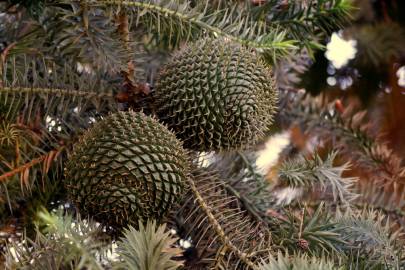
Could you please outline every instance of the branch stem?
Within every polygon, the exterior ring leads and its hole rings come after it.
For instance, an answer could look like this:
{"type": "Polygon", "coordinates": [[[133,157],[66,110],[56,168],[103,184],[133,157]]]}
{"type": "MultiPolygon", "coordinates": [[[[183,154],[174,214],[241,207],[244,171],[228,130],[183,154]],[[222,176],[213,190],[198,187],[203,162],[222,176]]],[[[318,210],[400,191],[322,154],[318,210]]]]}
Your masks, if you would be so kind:
{"type": "Polygon", "coordinates": [[[257,266],[249,259],[249,255],[247,253],[243,252],[234,244],[232,242],[226,234],[212,212],[210,208],[200,193],[195,185],[194,181],[190,178],[188,178],[188,182],[191,189],[195,196],[198,203],[207,216],[210,223],[213,227],[219,237],[224,245],[231,249],[242,261],[253,270],[258,270],[257,266]]]}
{"type": "Polygon", "coordinates": [[[32,167],[44,161],[48,156],[56,151],[57,152],[58,152],[63,148],[59,148],[61,149],[52,150],[45,154],[39,157],[34,159],[29,162],[24,164],[21,166],[1,175],[0,176],[0,182],[4,182],[5,181],[9,178],[17,174],[22,172],[27,169],[32,167]]]}
{"type": "MultiPolygon", "coordinates": [[[[273,49],[286,46],[287,45],[295,48],[295,45],[289,43],[289,41],[284,41],[267,43],[254,40],[246,38],[242,38],[235,35],[229,33],[218,27],[209,24],[189,14],[184,14],[175,9],[171,9],[161,6],[157,4],[150,3],[146,3],[142,1],[109,0],[100,0],[95,3],[102,5],[121,5],[123,6],[140,8],[161,14],[165,17],[169,16],[174,17],[188,24],[193,24],[214,34],[221,36],[238,43],[252,47],[258,49],[273,49]]],[[[262,33],[266,33],[266,26],[264,23],[260,23],[252,21],[248,28],[258,28],[256,37],[262,33]]]]}
{"type": "Polygon", "coordinates": [[[56,95],[73,96],[79,97],[94,98],[112,98],[114,97],[113,93],[104,93],[90,92],[75,90],[62,89],[52,88],[41,88],[19,87],[0,87],[0,95],[3,93],[13,93],[17,92],[22,93],[45,94],[52,94],[56,95]]]}
{"type": "Polygon", "coordinates": [[[2,175],[0,175],[0,182],[6,181],[9,178],[17,174],[22,172],[28,168],[32,167],[37,164],[41,163],[46,158],[48,154],[45,154],[19,167],[2,175]]]}

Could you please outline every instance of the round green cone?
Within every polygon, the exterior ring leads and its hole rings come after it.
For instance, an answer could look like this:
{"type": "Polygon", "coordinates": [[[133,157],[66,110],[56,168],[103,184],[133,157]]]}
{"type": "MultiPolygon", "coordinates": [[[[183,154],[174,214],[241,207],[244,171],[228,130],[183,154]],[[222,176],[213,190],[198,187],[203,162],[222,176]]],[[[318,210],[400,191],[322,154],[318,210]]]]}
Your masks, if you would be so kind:
{"type": "Polygon", "coordinates": [[[271,70],[264,64],[256,53],[237,44],[221,39],[205,39],[185,47],[176,53],[161,72],[156,86],[155,97],[155,106],[159,118],[169,126],[184,143],[185,148],[202,151],[216,151],[245,148],[258,142],[269,129],[275,112],[276,102],[276,91],[271,70]]]}
{"type": "Polygon", "coordinates": [[[120,112],[111,115],[98,122],[85,134],[74,148],[66,167],[66,185],[70,198],[84,214],[88,214],[100,222],[113,227],[120,227],[130,225],[137,226],[139,220],[143,221],[150,219],[160,220],[168,211],[171,205],[182,195],[189,168],[185,151],[173,133],[154,119],[141,113],[129,112],[120,112]]]}

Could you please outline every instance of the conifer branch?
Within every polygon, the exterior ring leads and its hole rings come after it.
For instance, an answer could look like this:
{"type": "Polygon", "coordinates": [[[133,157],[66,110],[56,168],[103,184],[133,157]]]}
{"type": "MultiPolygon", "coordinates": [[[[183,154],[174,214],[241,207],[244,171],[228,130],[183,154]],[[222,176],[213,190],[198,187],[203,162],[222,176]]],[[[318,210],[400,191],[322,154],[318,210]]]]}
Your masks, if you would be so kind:
{"type": "Polygon", "coordinates": [[[196,7],[192,7],[187,3],[179,4],[174,1],[165,2],[161,1],[156,2],[151,0],[143,1],[105,0],[88,1],[89,3],[100,7],[105,5],[132,8],[136,18],[133,20],[137,25],[140,21],[146,26],[155,28],[158,36],[163,35],[168,36],[170,45],[176,46],[183,40],[195,39],[205,33],[215,36],[219,36],[256,49],[264,55],[266,59],[275,60],[282,56],[286,56],[291,52],[297,49],[297,41],[292,39],[287,39],[287,32],[277,27],[268,28],[264,24],[255,21],[250,17],[248,13],[235,15],[239,10],[237,5],[231,6],[221,10],[208,10],[208,2],[198,3],[196,7]],[[171,41],[174,37],[175,41],[171,41]]]}
{"type": "Polygon", "coordinates": [[[315,153],[311,159],[304,158],[293,160],[287,160],[282,164],[278,174],[278,180],[280,185],[298,188],[299,187],[310,189],[317,185],[320,185],[324,191],[328,187],[332,188],[333,197],[334,201],[338,200],[344,203],[350,203],[358,196],[353,192],[356,178],[350,177],[342,177],[342,173],[348,170],[349,166],[348,163],[338,167],[334,167],[333,163],[337,155],[337,152],[331,152],[324,161],[315,153]]]}
{"type": "Polygon", "coordinates": [[[275,270],[273,269],[282,270],[339,270],[334,265],[333,261],[330,261],[324,258],[310,257],[306,255],[298,254],[294,256],[289,255],[288,252],[284,255],[282,252],[278,252],[276,257],[272,255],[266,260],[263,261],[258,270],[275,270]]]}
{"type": "Polygon", "coordinates": [[[178,238],[171,236],[169,232],[166,231],[166,224],[160,225],[156,224],[156,221],[148,220],[145,227],[140,221],[139,225],[139,229],[137,230],[131,226],[124,231],[124,235],[117,244],[118,246],[117,252],[122,261],[113,263],[113,269],[118,270],[130,270],[151,269],[174,270],[183,266],[183,262],[179,260],[173,260],[183,252],[180,248],[174,248],[173,246],[178,239],[178,238]]]}
{"type": "Polygon", "coordinates": [[[302,1],[289,1],[281,2],[277,0],[269,0],[263,4],[252,9],[253,17],[260,19],[270,26],[276,26],[287,30],[289,37],[300,41],[300,45],[306,48],[309,54],[313,56],[313,51],[324,47],[317,41],[324,36],[331,33],[337,29],[342,28],[350,22],[350,11],[354,9],[350,2],[346,0],[317,0],[304,2],[302,1]]]}
{"type": "Polygon", "coordinates": [[[336,222],[345,228],[344,231],[345,238],[348,243],[346,246],[346,253],[351,254],[357,254],[357,260],[366,260],[370,266],[380,266],[384,265],[390,269],[398,265],[400,258],[397,257],[396,252],[402,252],[403,248],[403,233],[401,229],[395,229],[394,226],[386,216],[380,212],[371,209],[355,210],[348,209],[346,212],[342,213],[339,210],[337,213],[336,222]]]}
{"type": "Polygon", "coordinates": [[[188,178],[188,182],[190,187],[198,202],[201,208],[206,214],[209,221],[212,225],[218,236],[224,244],[230,249],[248,266],[255,270],[257,270],[256,265],[250,260],[249,255],[242,251],[235,245],[231,241],[223,229],[220,224],[211,211],[208,205],[197,189],[194,182],[191,178],[188,178]]]}
{"type": "Polygon", "coordinates": [[[202,269],[207,269],[208,266],[212,267],[216,264],[226,269],[232,269],[238,266],[245,265],[247,266],[243,259],[243,253],[251,262],[256,263],[257,258],[262,258],[268,253],[271,248],[271,237],[269,229],[265,223],[258,222],[242,209],[239,199],[227,192],[225,183],[221,181],[217,173],[206,169],[196,169],[192,172],[194,185],[199,195],[200,200],[197,199],[194,191],[190,189],[185,196],[180,208],[176,212],[176,223],[179,231],[184,232],[179,235],[183,238],[191,238],[192,243],[199,252],[200,259],[196,265],[202,265],[202,269]],[[241,252],[236,253],[228,244],[227,238],[233,246],[241,252]],[[206,211],[210,211],[211,219],[208,218],[206,211]],[[201,204],[201,198],[205,204],[202,208],[201,204]]]}
{"type": "Polygon", "coordinates": [[[0,95],[5,94],[15,94],[19,93],[30,94],[43,94],[57,96],[83,97],[88,99],[97,98],[103,99],[105,98],[110,99],[115,97],[112,93],[99,93],[95,92],[75,90],[60,89],[54,88],[43,88],[31,87],[33,88],[25,87],[0,87],[0,95]]]}
{"type": "Polygon", "coordinates": [[[334,141],[341,154],[345,155],[349,160],[356,160],[356,166],[368,171],[369,175],[375,179],[377,183],[384,184],[400,183],[405,181],[405,168],[401,166],[400,158],[393,154],[391,150],[385,144],[377,138],[373,138],[368,132],[365,112],[360,112],[354,113],[349,107],[342,115],[336,110],[333,103],[325,105],[320,104],[319,100],[311,101],[303,97],[295,97],[295,100],[291,100],[285,92],[282,98],[282,109],[280,111],[280,118],[285,124],[290,125],[298,122],[307,131],[317,136],[327,142],[334,141]]]}
{"type": "Polygon", "coordinates": [[[5,181],[11,177],[28,169],[44,161],[51,156],[54,157],[55,153],[59,153],[65,149],[64,147],[58,148],[60,149],[50,151],[47,153],[43,155],[33,159],[29,162],[22,165],[17,168],[14,169],[1,175],[0,176],[0,182],[4,182],[5,181]]]}
{"type": "Polygon", "coordinates": [[[247,152],[237,151],[230,153],[225,153],[217,155],[214,162],[208,166],[208,170],[216,171],[220,174],[221,180],[225,183],[225,187],[229,194],[240,199],[244,209],[248,211],[259,223],[265,220],[266,212],[272,203],[273,197],[271,193],[269,184],[262,174],[259,171],[255,164],[254,155],[252,152],[247,152]]]}
{"type": "Polygon", "coordinates": [[[307,206],[305,206],[299,210],[299,215],[294,212],[291,208],[282,208],[282,214],[286,217],[282,219],[278,218],[272,220],[272,227],[277,229],[272,230],[273,243],[281,250],[285,250],[295,252],[304,251],[319,255],[327,253],[328,254],[341,254],[344,247],[347,243],[344,238],[343,234],[345,227],[334,220],[326,207],[324,202],[320,202],[312,212],[307,206]]]}
{"type": "Polygon", "coordinates": [[[39,157],[31,160],[31,161],[13,170],[0,175],[0,182],[2,182],[15,175],[16,174],[20,173],[29,168],[33,166],[42,162],[47,156],[48,155],[43,155],[39,157]]]}
{"type": "Polygon", "coordinates": [[[99,258],[105,254],[107,245],[102,241],[108,238],[101,232],[101,227],[92,221],[87,221],[79,219],[75,220],[72,215],[63,215],[60,210],[55,213],[50,213],[45,210],[41,210],[37,215],[39,220],[35,227],[37,236],[35,240],[25,238],[22,246],[14,243],[7,247],[6,258],[6,265],[11,269],[32,269],[36,270],[53,269],[80,269],[84,268],[88,269],[101,270],[105,270],[99,258]]]}

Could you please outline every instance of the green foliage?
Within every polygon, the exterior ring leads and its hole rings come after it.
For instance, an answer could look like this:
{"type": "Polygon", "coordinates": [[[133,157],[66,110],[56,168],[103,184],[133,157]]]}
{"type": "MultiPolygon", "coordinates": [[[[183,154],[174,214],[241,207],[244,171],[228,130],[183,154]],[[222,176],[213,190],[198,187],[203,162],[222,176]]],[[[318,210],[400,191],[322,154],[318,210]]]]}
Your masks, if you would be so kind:
{"type": "Polygon", "coordinates": [[[33,57],[26,55],[11,57],[5,62],[2,70],[4,78],[0,90],[0,102],[3,112],[0,120],[13,123],[18,119],[20,128],[26,126],[25,132],[35,129],[36,134],[41,130],[41,136],[36,137],[49,148],[58,146],[56,141],[61,139],[65,141],[89,125],[90,120],[98,114],[115,111],[115,104],[112,85],[108,85],[105,79],[97,75],[88,73],[78,73],[76,67],[68,64],[60,67],[54,62],[41,57],[33,57]],[[36,127],[32,127],[34,121],[36,127]]]}
{"type": "Polygon", "coordinates": [[[311,257],[304,255],[289,255],[288,253],[284,254],[278,252],[276,257],[270,256],[268,262],[264,262],[259,266],[259,270],[334,270],[341,269],[334,267],[333,262],[328,261],[324,259],[320,259],[315,257],[311,257]]]}
{"type": "Polygon", "coordinates": [[[11,4],[16,5],[21,5],[25,7],[28,11],[30,15],[34,17],[38,17],[43,11],[45,1],[43,0],[10,0],[11,4]]]}
{"type": "Polygon", "coordinates": [[[349,107],[343,115],[336,109],[334,103],[322,103],[320,100],[297,96],[293,99],[282,93],[280,116],[285,125],[299,124],[305,131],[316,135],[325,142],[334,142],[334,148],[339,150],[339,153],[346,156],[359,168],[370,174],[369,177],[374,179],[376,183],[385,184],[388,182],[399,182],[405,175],[405,169],[402,168],[400,158],[393,154],[391,150],[386,146],[384,142],[370,135],[367,124],[366,111],[354,112],[349,107]]]}
{"type": "Polygon", "coordinates": [[[319,186],[325,191],[327,187],[331,187],[334,202],[338,200],[344,203],[349,203],[357,197],[354,191],[355,178],[347,177],[343,177],[341,174],[349,169],[348,163],[338,167],[332,165],[338,152],[331,152],[324,161],[316,154],[309,159],[300,157],[300,159],[286,161],[282,164],[278,174],[278,181],[280,185],[297,188],[301,187],[311,191],[314,187],[319,186]]]}
{"type": "Polygon", "coordinates": [[[44,12],[44,16],[42,26],[46,30],[46,34],[49,38],[51,42],[49,48],[52,54],[57,54],[59,59],[74,59],[78,62],[84,64],[89,64],[94,68],[99,69],[103,69],[109,72],[119,72],[124,68],[131,54],[126,48],[124,43],[120,41],[119,35],[115,28],[115,23],[110,14],[103,9],[99,8],[89,8],[86,2],[74,1],[59,1],[54,4],[48,5],[44,12]],[[77,40],[78,36],[81,39],[77,40]]]}
{"type": "Polygon", "coordinates": [[[207,169],[201,168],[193,171],[193,178],[188,180],[190,188],[176,213],[176,222],[180,232],[184,232],[180,236],[186,239],[191,238],[200,254],[196,263],[189,269],[206,269],[210,267],[220,267],[220,269],[236,269],[245,265],[253,268],[254,262],[267,255],[271,248],[272,237],[269,228],[266,224],[257,221],[244,211],[241,205],[239,205],[237,197],[227,192],[227,184],[221,180],[217,172],[207,169]]]}
{"type": "Polygon", "coordinates": [[[302,47],[306,47],[310,52],[314,49],[322,47],[318,40],[320,38],[331,33],[347,24],[348,24],[352,7],[349,0],[337,0],[327,1],[323,0],[305,1],[289,1],[267,0],[264,4],[252,9],[252,12],[255,18],[264,21],[267,25],[279,27],[287,32],[287,37],[293,40],[299,40],[302,47]]]}
{"type": "Polygon", "coordinates": [[[154,119],[143,114],[130,111],[112,114],[97,122],[80,140],[75,146],[66,165],[66,186],[71,198],[83,213],[89,214],[102,223],[119,228],[129,225],[137,225],[138,221],[144,222],[149,218],[161,220],[167,213],[172,204],[181,197],[189,171],[186,153],[182,148],[181,144],[168,129],[154,119]]]}
{"type": "Polygon", "coordinates": [[[292,251],[296,252],[300,251],[304,251],[314,255],[341,253],[343,246],[347,243],[344,239],[344,226],[334,221],[333,218],[324,205],[324,203],[320,203],[316,210],[312,213],[308,211],[308,208],[304,206],[300,212],[296,213],[290,209],[285,208],[282,214],[286,216],[277,220],[273,226],[277,226],[278,229],[273,232],[273,241],[277,246],[283,250],[292,251]]]}
{"type": "MultiPolygon", "coordinates": [[[[350,6],[345,0],[284,1],[272,0],[254,7],[253,1],[221,1],[145,0],[29,1],[9,0],[7,5],[0,3],[0,205],[2,221],[20,214],[27,224],[39,205],[50,207],[57,197],[69,195],[81,213],[92,216],[102,224],[76,219],[69,215],[41,213],[35,232],[36,239],[9,245],[5,259],[9,269],[255,269],[397,269],[404,264],[401,235],[384,216],[372,211],[355,212],[358,201],[352,189],[357,179],[343,176],[349,165],[335,165],[337,154],[334,150],[323,160],[316,154],[309,158],[283,160],[275,177],[262,175],[256,167],[254,148],[269,132],[276,106],[276,89],[272,71],[276,72],[282,89],[290,89],[288,75],[306,64],[314,51],[321,48],[325,36],[348,22],[350,6]],[[322,196],[284,206],[275,203],[278,189],[289,187],[322,196]],[[164,226],[157,225],[166,220],[192,246],[184,253],[185,263],[179,258],[180,252],[164,226]],[[103,231],[117,230],[122,234],[116,252],[103,231]],[[194,161],[211,149],[215,151],[212,163],[205,167],[194,161]],[[284,69],[287,61],[300,62],[298,68],[284,69]],[[157,115],[173,132],[153,118],[144,114],[157,115]],[[179,51],[164,65],[167,55],[180,47],[179,51]],[[116,262],[107,256],[108,250],[119,256],[116,262]],[[336,209],[343,206],[346,212],[335,216],[336,209]],[[196,152],[183,150],[182,143],[196,152]],[[249,147],[249,151],[227,151],[249,147]],[[274,188],[267,180],[278,180],[274,188]],[[94,121],[94,126],[78,139],[94,121]],[[161,65],[160,77],[154,73],[161,65]],[[146,113],[135,112],[141,106],[146,113]]],[[[299,99],[295,93],[293,102],[282,97],[279,116],[290,125],[298,123],[308,133],[316,133],[316,137],[336,147],[342,157],[350,155],[353,164],[376,176],[369,181],[387,184],[388,180],[395,180],[395,199],[402,201],[403,189],[399,183],[405,173],[398,158],[394,157],[359,124],[364,121],[361,113],[347,118],[331,106],[299,99]]],[[[393,45],[388,54],[396,55],[398,47],[393,45]]]]}
{"type": "Polygon", "coordinates": [[[80,269],[84,268],[88,269],[99,270],[103,269],[102,264],[96,259],[96,255],[106,251],[106,244],[100,241],[101,228],[95,223],[80,220],[74,221],[71,215],[66,215],[62,216],[61,213],[54,214],[42,211],[38,213],[39,222],[37,225],[37,232],[35,241],[26,238],[22,244],[16,243],[11,244],[7,249],[6,260],[6,269],[32,269],[43,270],[66,269],[80,269]]]}
{"type": "Polygon", "coordinates": [[[156,221],[152,221],[148,220],[146,227],[140,222],[138,231],[131,226],[124,231],[124,237],[117,243],[118,247],[117,252],[119,255],[122,262],[116,263],[113,268],[116,269],[139,270],[155,269],[168,270],[172,270],[177,269],[182,266],[182,262],[178,260],[173,260],[174,257],[178,257],[182,251],[178,248],[174,248],[173,244],[178,240],[170,236],[170,232],[165,232],[166,228],[166,224],[157,226],[156,221]]]}
{"type": "Polygon", "coordinates": [[[350,256],[349,265],[363,264],[362,268],[373,269],[377,269],[382,267],[392,269],[399,265],[402,258],[399,257],[403,250],[402,230],[395,229],[393,224],[389,221],[387,217],[381,213],[374,210],[349,210],[343,213],[338,212],[336,220],[340,225],[345,227],[344,234],[346,239],[349,243],[347,246],[347,252],[350,256]]]}
{"type": "MultiPolygon", "coordinates": [[[[50,178],[55,182],[60,179],[66,146],[70,145],[76,140],[76,136],[94,120],[102,114],[115,111],[116,109],[111,86],[107,87],[106,81],[97,75],[85,73],[81,74],[77,73],[75,68],[67,64],[61,68],[54,62],[41,57],[32,57],[28,55],[11,56],[4,62],[0,72],[2,76],[0,91],[0,107],[2,111],[0,118],[0,174],[14,170],[18,170],[7,179],[14,181],[13,186],[19,184],[24,191],[32,191],[39,182],[44,183],[43,179],[50,178]]],[[[1,202],[8,202],[7,198],[1,202]]]]}
{"type": "Polygon", "coordinates": [[[34,55],[51,57],[56,62],[61,65],[66,64],[74,65],[78,63],[89,66],[93,69],[101,70],[107,72],[118,72],[125,67],[127,61],[132,55],[120,41],[119,35],[115,29],[115,21],[105,9],[97,8],[89,8],[85,2],[75,1],[47,1],[41,4],[42,8],[40,13],[36,14],[28,27],[22,28],[26,31],[21,31],[15,45],[11,48],[10,55],[19,54],[23,51],[34,55]]]}
{"type": "Polygon", "coordinates": [[[176,47],[185,41],[192,41],[207,35],[215,37],[221,37],[258,49],[270,61],[274,61],[296,50],[296,46],[297,40],[288,39],[286,31],[275,26],[271,27],[257,21],[247,12],[237,4],[230,2],[224,7],[219,6],[213,7],[208,0],[195,2],[174,0],[164,1],[159,0],[135,1],[107,0],[105,1],[98,0],[93,2],[94,5],[101,6],[107,5],[113,7],[114,10],[125,6],[127,11],[130,11],[132,16],[133,28],[139,29],[143,29],[157,46],[176,47]]]}
{"type": "Polygon", "coordinates": [[[238,198],[242,205],[242,208],[248,212],[253,217],[259,221],[263,221],[266,217],[266,211],[273,206],[274,196],[271,192],[269,183],[258,169],[255,163],[256,154],[252,151],[238,151],[234,152],[226,152],[215,155],[214,160],[207,168],[207,170],[216,171],[219,175],[220,179],[225,183],[225,188],[229,194],[238,198]]]}
{"type": "Polygon", "coordinates": [[[215,40],[205,39],[190,45],[176,53],[171,60],[163,69],[158,80],[156,88],[156,107],[159,117],[172,128],[178,137],[184,141],[185,147],[201,151],[220,151],[250,146],[261,140],[269,129],[275,110],[276,92],[271,72],[260,60],[256,54],[238,45],[222,39],[215,40]]]}
{"type": "Polygon", "coordinates": [[[7,269],[62,270],[85,269],[99,270],[110,269],[126,269],[133,270],[160,269],[164,270],[177,269],[182,265],[182,260],[173,260],[173,257],[178,257],[182,250],[173,247],[177,239],[170,236],[164,225],[157,226],[155,221],[148,221],[145,228],[141,222],[137,231],[132,226],[125,230],[124,235],[117,243],[117,248],[113,250],[110,243],[111,239],[104,233],[101,226],[91,220],[82,220],[69,214],[63,214],[61,210],[49,214],[45,209],[37,213],[36,236],[35,240],[24,237],[23,241],[11,243],[7,248],[5,255],[7,269]],[[112,259],[111,255],[118,255],[118,259],[112,259]]]}

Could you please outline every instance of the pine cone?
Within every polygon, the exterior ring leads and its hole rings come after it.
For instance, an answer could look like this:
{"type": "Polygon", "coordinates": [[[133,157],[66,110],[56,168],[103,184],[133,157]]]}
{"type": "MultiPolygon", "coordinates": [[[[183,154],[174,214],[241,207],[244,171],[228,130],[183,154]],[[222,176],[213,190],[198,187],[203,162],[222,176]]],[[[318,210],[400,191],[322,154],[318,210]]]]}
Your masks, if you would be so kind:
{"type": "Polygon", "coordinates": [[[155,107],[159,118],[169,126],[184,143],[185,148],[202,151],[223,150],[245,148],[258,142],[268,131],[275,112],[276,92],[271,70],[263,63],[258,55],[242,46],[223,39],[214,40],[206,39],[190,45],[177,52],[161,72],[156,87],[155,97],[156,101],[155,107]]]}
{"type": "Polygon", "coordinates": [[[297,243],[296,243],[298,247],[305,251],[307,251],[309,248],[309,242],[306,240],[301,238],[299,239],[298,239],[297,243]]]}
{"type": "Polygon", "coordinates": [[[109,116],[95,124],[81,139],[70,156],[66,168],[66,177],[67,189],[72,200],[84,214],[89,214],[100,222],[115,227],[131,225],[138,226],[138,220],[145,221],[150,218],[160,220],[168,211],[170,206],[182,195],[189,168],[185,151],[182,148],[181,144],[167,128],[153,119],[141,113],[129,112],[120,112],[109,116]]]}

